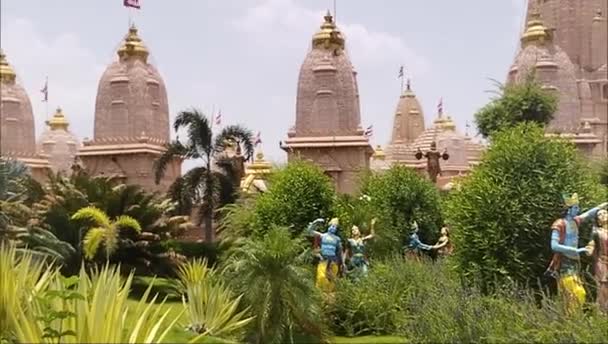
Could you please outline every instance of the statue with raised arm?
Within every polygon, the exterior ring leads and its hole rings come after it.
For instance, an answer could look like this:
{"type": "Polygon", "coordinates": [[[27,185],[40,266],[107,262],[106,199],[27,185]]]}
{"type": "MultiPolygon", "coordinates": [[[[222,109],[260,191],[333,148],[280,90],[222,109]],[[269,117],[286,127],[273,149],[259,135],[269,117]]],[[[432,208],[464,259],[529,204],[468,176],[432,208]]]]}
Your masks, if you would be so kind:
{"type": "Polygon", "coordinates": [[[449,229],[446,225],[441,228],[441,235],[438,242],[431,248],[437,250],[438,256],[443,258],[449,256],[453,251],[453,246],[450,240],[449,233],[449,229]]]}
{"type": "Polygon", "coordinates": [[[326,233],[316,232],[315,227],[325,222],[324,219],[317,219],[309,224],[307,231],[308,234],[313,236],[320,241],[320,256],[321,260],[317,266],[316,281],[316,287],[329,292],[334,290],[334,281],[343,269],[342,250],[341,239],[337,234],[339,222],[338,218],[334,218],[329,222],[329,226],[326,233]]]}
{"type": "Polygon", "coordinates": [[[371,221],[370,234],[366,236],[362,236],[359,228],[353,225],[351,232],[351,238],[348,239],[345,255],[349,262],[350,272],[355,274],[355,277],[367,275],[369,265],[366,254],[366,241],[373,239],[375,234],[374,228],[376,220],[375,218],[371,221]]]}
{"type": "Polygon", "coordinates": [[[423,158],[423,157],[427,159],[427,172],[431,181],[436,184],[438,174],[441,175],[440,159],[449,160],[449,155],[446,148],[442,154],[437,151],[436,143],[434,140],[430,145],[430,150],[423,154],[419,147],[414,157],[419,160],[423,158]]]}
{"type": "Polygon", "coordinates": [[[575,193],[571,195],[565,193],[562,197],[564,202],[564,213],[563,218],[556,220],[551,227],[551,248],[554,253],[550,264],[547,273],[557,279],[558,283],[558,291],[565,303],[567,312],[570,313],[581,309],[585,299],[586,293],[579,275],[580,265],[579,257],[581,253],[587,253],[587,247],[578,248],[579,234],[579,226],[586,221],[594,218],[599,210],[605,209],[608,203],[604,203],[579,215],[580,212],[578,195],[575,193]]]}
{"type": "Polygon", "coordinates": [[[421,242],[418,235],[419,229],[418,224],[414,221],[412,228],[413,229],[409,237],[408,245],[405,250],[406,257],[411,258],[418,259],[422,250],[427,251],[431,250],[433,246],[425,244],[421,242]]]}
{"type": "Polygon", "coordinates": [[[594,277],[597,284],[597,302],[601,311],[608,316],[608,210],[603,209],[597,212],[597,222],[593,229],[591,240],[587,246],[588,254],[592,256],[593,260],[593,267],[594,277]]]}

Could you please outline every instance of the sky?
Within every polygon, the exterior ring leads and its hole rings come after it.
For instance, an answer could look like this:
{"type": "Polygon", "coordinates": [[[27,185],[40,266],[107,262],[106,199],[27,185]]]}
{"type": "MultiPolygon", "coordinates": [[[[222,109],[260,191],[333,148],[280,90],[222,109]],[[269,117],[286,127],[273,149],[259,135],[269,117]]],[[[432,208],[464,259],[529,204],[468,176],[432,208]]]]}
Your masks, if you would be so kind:
{"type": "MultiPolygon", "coordinates": [[[[333,0],[140,0],[141,10],[126,10],[122,0],[85,1],[69,0],[1,0],[0,5],[0,45],[32,100],[37,136],[44,130],[44,119],[60,106],[71,123],[70,129],[81,138],[92,138],[97,84],[104,70],[116,57],[115,53],[128,29],[129,15],[138,27],[140,36],[151,52],[150,60],[159,70],[167,87],[171,119],[180,111],[194,106],[208,113],[221,109],[223,124],[241,124],[256,132],[260,130],[266,159],[279,163],[286,160],[286,154],[279,147],[279,141],[285,139],[288,129],[294,124],[297,83],[300,66],[310,48],[312,35],[318,30],[325,12],[334,8],[333,0]],[[48,76],[49,102],[44,104],[40,91],[48,76]]],[[[436,116],[437,102],[442,98],[445,113],[452,117],[463,134],[467,122],[471,124],[470,134],[476,135],[473,120],[474,113],[489,101],[495,87],[492,80],[504,81],[517,51],[527,0],[337,0],[337,24],[345,34],[348,53],[357,72],[363,128],[373,124],[372,144],[385,146],[390,139],[393,118],[400,92],[399,68],[402,64],[423,109],[427,128],[436,116]]]]}

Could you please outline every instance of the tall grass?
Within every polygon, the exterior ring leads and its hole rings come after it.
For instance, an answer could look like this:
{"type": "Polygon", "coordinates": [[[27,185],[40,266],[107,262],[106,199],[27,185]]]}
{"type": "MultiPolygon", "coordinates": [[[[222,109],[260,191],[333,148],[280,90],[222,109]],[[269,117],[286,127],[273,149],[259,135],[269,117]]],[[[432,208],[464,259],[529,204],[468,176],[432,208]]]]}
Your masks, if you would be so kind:
{"type": "Polygon", "coordinates": [[[337,286],[336,302],[327,308],[333,318],[333,329],[338,334],[350,336],[368,334],[398,334],[416,342],[428,343],[447,342],[516,342],[520,343],[535,342],[585,342],[590,343],[605,342],[607,338],[608,318],[599,314],[593,309],[586,313],[568,317],[562,310],[560,304],[543,294],[534,294],[528,289],[522,289],[510,286],[489,294],[483,294],[474,286],[464,284],[444,263],[418,262],[405,261],[398,257],[373,266],[369,276],[357,284],[343,279],[337,286]]]}

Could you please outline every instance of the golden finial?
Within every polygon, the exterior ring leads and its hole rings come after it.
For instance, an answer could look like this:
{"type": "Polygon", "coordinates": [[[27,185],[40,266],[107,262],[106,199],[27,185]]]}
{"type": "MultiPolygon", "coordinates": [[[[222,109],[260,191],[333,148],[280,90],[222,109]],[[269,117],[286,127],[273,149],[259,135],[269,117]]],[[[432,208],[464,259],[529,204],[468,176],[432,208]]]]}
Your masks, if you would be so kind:
{"type": "Polygon", "coordinates": [[[344,49],[345,45],[345,41],[341,33],[335,24],[333,17],[328,9],[326,16],[325,14],[324,19],[324,23],[321,25],[320,30],[313,37],[312,44],[313,42],[313,47],[322,47],[327,49],[334,48],[344,49]]]}
{"type": "Polygon", "coordinates": [[[16,77],[16,73],[15,72],[8,62],[4,53],[0,48],[0,81],[14,82],[16,77]]]}
{"type": "Polygon", "coordinates": [[[386,156],[386,155],[381,146],[382,145],[377,145],[376,149],[374,151],[373,158],[377,160],[384,160],[386,156]]]}
{"type": "Polygon", "coordinates": [[[149,54],[148,50],[138,35],[138,31],[134,24],[132,24],[122,46],[119,49],[117,53],[121,59],[128,57],[141,57],[145,62],[149,54]]]}
{"type": "Polygon", "coordinates": [[[57,108],[57,109],[54,115],[50,120],[46,121],[46,123],[50,128],[51,130],[55,130],[62,129],[67,131],[69,124],[63,113],[61,108],[57,108]]]}
{"type": "Polygon", "coordinates": [[[530,19],[527,23],[526,31],[524,33],[521,38],[522,45],[527,45],[528,43],[535,42],[543,43],[547,40],[551,38],[549,31],[545,26],[541,18],[540,7],[538,1],[535,1],[531,9],[530,16],[529,14],[530,19]]]}

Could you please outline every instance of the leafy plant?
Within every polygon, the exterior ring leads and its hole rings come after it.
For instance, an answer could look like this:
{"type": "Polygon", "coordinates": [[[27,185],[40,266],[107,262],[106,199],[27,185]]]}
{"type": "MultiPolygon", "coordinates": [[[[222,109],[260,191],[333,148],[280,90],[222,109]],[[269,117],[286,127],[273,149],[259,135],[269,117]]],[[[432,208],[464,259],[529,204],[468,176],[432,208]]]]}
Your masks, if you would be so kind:
{"type": "Polygon", "coordinates": [[[536,80],[534,74],[532,73],[528,75],[523,83],[515,83],[506,85],[498,84],[498,97],[494,98],[491,102],[478,111],[475,115],[475,120],[479,131],[484,137],[488,137],[498,130],[512,127],[522,122],[530,122],[543,125],[549,123],[552,119],[554,114],[557,109],[558,99],[555,95],[543,89],[541,84],[536,80]]]}
{"type": "MultiPolygon", "coordinates": [[[[451,193],[446,204],[446,215],[452,228],[451,238],[456,248],[454,257],[457,269],[468,279],[476,279],[485,290],[490,290],[493,285],[508,280],[535,287],[538,279],[542,277],[551,255],[549,244],[551,223],[562,216],[563,211],[561,196],[562,192],[576,192],[581,196],[582,208],[594,206],[606,198],[606,194],[586,165],[578,159],[575,147],[570,143],[545,137],[543,128],[537,125],[525,123],[496,134],[480,165],[461,184],[459,188],[451,193]]],[[[582,226],[580,235],[581,241],[588,237],[588,228],[582,226]]]]}
{"type": "Polygon", "coordinates": [[[234,298],[231,292],[221,279],[216,278],[212,269],[208,268],[206,260],[194,259],[182,265],[179,270],[179,275],[184,291],[183,303],[190,320],[189,330],[200,334],[225,337],[240,332],[253,318],[247,316],[249,308],[239,311],[239,306],[242,296],[234,298]]]}
{"type": "Polygon", "coordinates": [[[34,300],[30,306],[18,305],[10,309],[16,339],[20,342],[37,343],[54,343],[59,339],[67,343],[148,343],[161,342],[180,318],[167,319],[170,309],[161,314],[162,302],[159,307],[152,307],[158,296],[151,297],[151,303],[146,303],[150,293],[150,287],[144,294],[134,311],[138,315],[135,324],[132,328],[126,328],[127,300],[133,275],[129,275],[126,280],[122,280],[118,269],[107,265],[100,270],[94,270],[90,278],[82,268],[78,279],[62,280],[57,275],[43,298],[34,300]]]}
{"type": "Polygon", "coordinates": [[[400,250],[410,232],[414,221],[418,223],[420,230],[419,234],[422,241],[429,242],[436,239],[442,224],[442,218],[440,210],[440,196],[437,188],[410,168],[395,165],[385,172],[373,172],[364,178],[361,190],[363,199],[367,200],[369,212],[380,220],[376,238],[369,246],[376,256],[390,256],[400,250]]]}
{"type": "Polygon", "coordinates": [[[155,175],[157,184],[164,174],[166,167],[175,159],[202,159],[203,165],[190,170],[182,176],[178,177],[171,187],[170,192],[172,198],[180,203],[181,210],[188,214],[196,207],[200,208],[200,214],[205,223],[205,237],[207,241],[211,241],[213,237],[212,225],[213,217],[213,211],[218,207],[234,201],[237,188],[241,176],[231,158],[222,155],[230,145],[236,145],[238,151],[243,147],[245,152],[240,158],[248,161],[253,155],[252,132],[238,125],[226,126],[219,134],[214,135],[210,122],[204,114],[196,109],[180,112],[175,119],[174,128],[176,132],[182,128],[186,130],[188,140],[184,143],[176,140],[167,145],[167,150],[157,161],[155,165],[155,175]],[[213,171],[212,160],[216,160],[216,166],[223,172],[213,171]]]}
{"type": "Polygon", "coordinates": [[[312,271],[303,264],[307,256],[301,239],[293,239],[286,228],[273,227],[264,237],[246,241],[242,246],[236,246],[225,265],[224,275],[234,290],[244,294],[244,300],[256,316],[248,328],[247,341],[253,343],[275,343],[292,342],[297,338],[307,337],[307,342],[317,342],[326,338],[320,304],[320,296],[318,290],[314,287],[312,271]]]}
{"type": "Polygon", "coordinates": [[[309,222],[317,218],[330,216],[334,195],[334,189],[329,178],[317,167],[311,164],[297,161],[289,163],[285,168],[275,173],[270,181],[270,186],[267,192],[258,197],[255,204],[255,216],[253,225],[257,233],[262,235],[274,225],[288,227],[294,235],[300,234],[307,226],[309,222]]]}
{"type": "Polygon", "coordinates": [[[104,244],[106,259],[109,259],[110,255],[115,251],[118,245],[119,231],[124,230],[131,230],[137,233],[141,232],[140,224],[133,218],[125,215],[119,216],[113,223],[104,212],[94,207],[85,207],[76,212],[72,217],[73,220],[87,221],[93,226],[88,231],[83,242],[85,257],[91,259],[95,256],[100,245],[104,244]]]}

